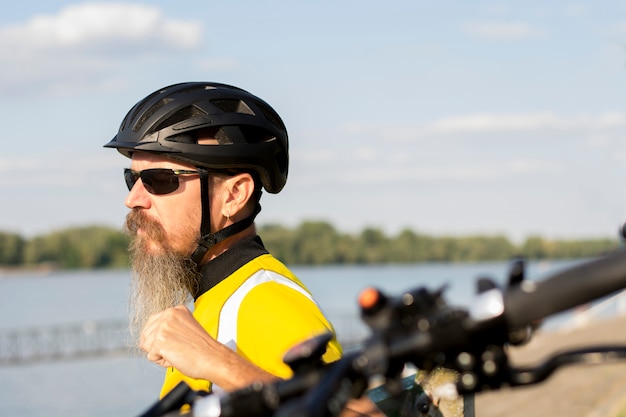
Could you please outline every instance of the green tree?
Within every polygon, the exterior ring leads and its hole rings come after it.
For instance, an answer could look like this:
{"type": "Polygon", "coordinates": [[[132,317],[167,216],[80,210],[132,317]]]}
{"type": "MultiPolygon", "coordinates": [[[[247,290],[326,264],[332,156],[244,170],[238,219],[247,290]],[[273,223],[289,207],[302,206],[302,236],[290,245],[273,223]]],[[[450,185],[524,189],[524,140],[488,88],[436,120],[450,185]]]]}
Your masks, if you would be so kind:
{"type": "Polygon", "coordinates": [[[293,249],[295,237],[295,232],[292,230],[280,225],[273,224],[269,224],[259,228],[258,232],[261,237],[264,244],[268,251],[274,255],[278,259],[285,263],[293,264],[296,261],[293,249]]]}
{"type": "Polygon", "coordinates": [[[390,243],[390,250],[391,248],[390,259],[392,262],[405,263],[421,262],[431,260],[430,248],[432,244],[432,238],[428,236],[416,233],[409,229],[403,229],[390,243]]]}
{"type": "Polygon", "coordinates": [[[552,247],[550,243],[542,237],[538,236],[529,236],[525,241],[522,246],[521,250],[522,256],[531,259],[545,259],[549,257],[552,251],[552,247]]]}
{"type": "Polygon", "coordinates": [[[25,241],[21,236],[15,233],[0,232],[0,265],[6,265],[13,266],[21,264],[23,261],[23,256],[25,241]]]}
{"type": "Polygon", "coordinates": [[[304,222],[297,228],[293,245],[293,249],[295,253],[296,262],[303,264],[309,264],[316,265],[332,263],[336,263],[337,259],[336,249],[339,236],[333,226],[326,222],[320,221],[318,222],[304,222]]]}
{"type": "Polygon", "coordinates": [[[514,246],[504,236],[467,236],[469,237],[459,238],[457,243],[458,245],[455,256],[458,260],[463,261],[492,260],[504,260],[510,258],[515,252],[514,246]]]}
{"type": "Polygon", "coordinates": [[[123,267],[128,265],[127,249],[128,245],[127,239],[121,231],[106,227],[91,226],[87,227],[72,228],[53,232],[49,234],[35,237],[27,242],[24,255],[25,263],[33,265],[45,263],[50,263],[62,268],[90,268],[123,267]]]}
{"type": "Polygon", "coordinates": [[[360,263],[364,263],[368,264],[385,262],[389,262],[389,240],[381,230],[372,228],[366,228],[360,235],[356,246],[358,253],[357,261],[360,263]]]}

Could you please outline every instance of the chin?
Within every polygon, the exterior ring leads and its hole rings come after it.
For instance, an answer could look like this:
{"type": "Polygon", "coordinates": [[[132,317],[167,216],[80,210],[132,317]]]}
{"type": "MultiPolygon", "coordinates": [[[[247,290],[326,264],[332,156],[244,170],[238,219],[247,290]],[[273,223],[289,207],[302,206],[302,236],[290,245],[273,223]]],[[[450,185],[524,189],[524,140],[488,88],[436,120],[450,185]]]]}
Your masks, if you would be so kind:
{"type": "Polygon", "coordinates": [[[138,233],[138,237],[140,240],[140,245],[137,247],[140,247],[142,251],[146,254],[153,255],[160,255],[165,253],[165,249],[157,242],[145,236],[138,233]]]}

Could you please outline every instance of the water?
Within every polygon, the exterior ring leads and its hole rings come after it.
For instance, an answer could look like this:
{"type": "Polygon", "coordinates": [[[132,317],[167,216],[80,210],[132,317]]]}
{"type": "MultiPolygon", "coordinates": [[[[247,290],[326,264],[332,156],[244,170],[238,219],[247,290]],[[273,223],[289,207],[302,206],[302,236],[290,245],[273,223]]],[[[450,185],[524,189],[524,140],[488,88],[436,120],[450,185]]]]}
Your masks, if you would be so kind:
{"type": "MultiPolygon", "coordinates": [[[[66,361],[38,364],[0,367],[0,417],[50,417],[76,415],[88,417],[128,417],[138,415],[156,401],[164,370],[142,358],[129,356],[66,361]]],[[[0,275],[0,330],[36,326],[65,324],[97,320],[119,319],[126,317],[129,272],[125,270],[111,271],[63,271],[40,275],[0,275]]],[[[368,286],[375,286],[392,295],[421,286],[436,289],[448,284],[445,297],[451,304],[463,306],[471,303],[476,277],[487,275],[499,283],[504,283],[509,266],[505,263],[477,263],[473,264],[432,264],[384,266],[297,267],[294,271],[314,293],[319,304],[339,328],[343,317],[357,315],[356,301],[359,291],[368,286]]],[[[529,279],[538,279],[567,265],[572,262],[555,262],[550,264],[529,263],[527,273],[529,279]]]]}
{"type": "MultiPolygon", "coordinates": [[[[74,415],[90,417],[137,416],[157,399],[163,373],[162,369],[141,358],[129,356],[42,363],[0,367],[0,416],[7,417],[69,416],[74,415]]],[[[123,319],[126,315],[129,273],[125,271],[86,271],[58,272],[37,276],[23,275],[0,278],[0,329],[7,329],[64,324],[71,324],[95,320],[123,319]]]]}

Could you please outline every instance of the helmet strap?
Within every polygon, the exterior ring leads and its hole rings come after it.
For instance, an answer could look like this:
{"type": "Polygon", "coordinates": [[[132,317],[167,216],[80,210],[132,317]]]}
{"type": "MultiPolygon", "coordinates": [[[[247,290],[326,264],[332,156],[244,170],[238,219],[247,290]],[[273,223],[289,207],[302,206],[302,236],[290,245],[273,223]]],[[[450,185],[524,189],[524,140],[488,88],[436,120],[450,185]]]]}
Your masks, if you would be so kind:
{"type": "Polygon", "coordinates": [[[201,235],[196,248],[191,257],[198,267],[206,254],[213,246],[234,235],[241,232],[253,224],[255,218],[261,210],[261,205],[257,203],[254,210],[251,215],[221,230],[211,233],[210,224],[210,212],[209,189],[208,172],[204,169],[199,168],[201,184],[201,200],[202,210],[201,235]]]}

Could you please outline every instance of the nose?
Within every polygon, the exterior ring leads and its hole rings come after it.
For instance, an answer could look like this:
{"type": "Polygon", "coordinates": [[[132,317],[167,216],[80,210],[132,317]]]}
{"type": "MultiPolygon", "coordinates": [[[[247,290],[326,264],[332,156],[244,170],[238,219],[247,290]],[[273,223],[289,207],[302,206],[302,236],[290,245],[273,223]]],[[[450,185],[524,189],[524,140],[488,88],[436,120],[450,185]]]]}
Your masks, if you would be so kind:
{"type": "Polygon", "coordinates": [[[151,204],[150,193],[148,193],[143,184],[139,178],[127,195],[125,202],[125,204],[129,209],[140,208],[149,208],[151,204]]]}

